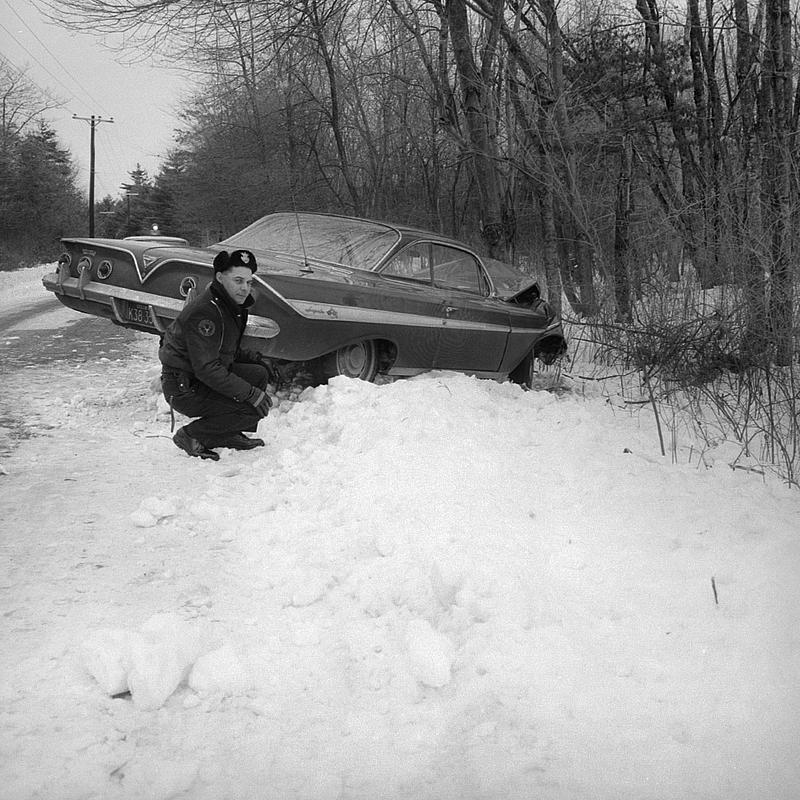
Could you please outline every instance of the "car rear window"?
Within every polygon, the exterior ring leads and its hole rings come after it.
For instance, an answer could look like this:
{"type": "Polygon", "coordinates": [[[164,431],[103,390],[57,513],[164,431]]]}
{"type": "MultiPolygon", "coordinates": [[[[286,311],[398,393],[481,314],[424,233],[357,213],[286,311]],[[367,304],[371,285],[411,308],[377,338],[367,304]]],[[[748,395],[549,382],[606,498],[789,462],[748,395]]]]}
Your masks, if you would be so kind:
{"type": "Polygon", "coordinates": [[[309,214],[278,213],[266,216],[220,243],[227,246],[269,251],[288,254],[370,271],[383,258],[399,239],[399,232],[389,226],[364,220],[309,214]]]}

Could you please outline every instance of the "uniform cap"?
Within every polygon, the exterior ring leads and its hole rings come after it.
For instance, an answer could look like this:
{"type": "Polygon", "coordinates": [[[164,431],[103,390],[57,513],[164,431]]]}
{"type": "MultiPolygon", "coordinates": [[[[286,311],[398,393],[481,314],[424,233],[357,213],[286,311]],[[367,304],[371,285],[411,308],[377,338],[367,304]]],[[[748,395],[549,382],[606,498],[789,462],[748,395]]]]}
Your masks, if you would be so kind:
{"type": "Polygon", "coordinates": [[[236,250],[230,252],[222,250],[216,255],[213,262],[214,272],[223,272],[235,267],[248,267],[254,274],[257,270],[257,264],[255,256],[252,252],[245,250],[236,250]]]}

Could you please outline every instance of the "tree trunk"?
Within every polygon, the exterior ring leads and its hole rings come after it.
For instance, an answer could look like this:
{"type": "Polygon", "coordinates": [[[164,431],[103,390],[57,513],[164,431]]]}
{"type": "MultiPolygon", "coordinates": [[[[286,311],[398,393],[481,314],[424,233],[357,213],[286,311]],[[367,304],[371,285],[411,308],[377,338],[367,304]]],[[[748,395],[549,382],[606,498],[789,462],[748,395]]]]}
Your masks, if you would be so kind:
{"type": "Polygon", "coordinates": [[[767,19],[762,84],[764,100],[762,117],[759,122],[759,130],[762,143],[762,203],[765,208],[761,218],[770,223],[771,279],[769,313],[769,328],[775,351],[775,362],[780,365],[791,364],[793,349],[793,317],[792,232],[791,227],[793,196],[792,169],[790,150],[792,89],[791,18],[788,0],[766,0],[767,19]]]}
{"type": "Polygon", "coordinates": [[[767,299],[763,267],[756,245],[760,237],[758,195],[759,178],[757,156],[754,152],[756,125],[756,96],[755,71],[758,48],[758,38],[751,32],[748,0],[734,0],[734,10],[737,33],[736,64],[736,89],[735,126],[738,143],[738,158],[734,163],[734,172],[729,176],[734,202],[735,219],[733,232],[736,251],[742,256],[743,274],[736,277],[743,284],[744,298],[744,314],[741,358],[746,364],[760,359],[769,345],[767,299]]]}
{"type": "Polygon", "coordinates": [[[360,216],[363,212],[361,195],[354,179],[348,148],[345,143],[342,113],[339,100],[339,87],[333,55],[327,36],[324,23],[320,16],[319,0],[304,0],[305,12],[310,23],[323,64],[327,80],[329,105],[328,119],[334,139],[341,174],[347,188],[353,213],[360,216]]]}
{"type": "Polygon", "coordinates": [[[631,192],[632,154],[630,138],[626,135],[623,139],[620,158],[620,169],[617,185],[613,265],[616,320],[621,321],[629,321],[631,317],[631,297],[630,284],[627,266],[629,258],[629,233],[631,210],[631,192]]]}
{"type": "Polygon", "coordinates": [[[577,275],[580,298],[580,313],[584,316],[595,316],[598,309],[593,277],[595,249],[592,245],[589,236],[589,228],[584,220],[583,205],[577,183],[577,167],[573,134],[568,115],[563,67],[563,41],[554,0],[539,0],[546,26],[549,67],[558,150],[551,148],[551,155],[561,166],[561,172],[566,190],[573,252],[577,265],[577,275]]]}
{"type": "Polygon", "coordinates": [[[503,182],[490,125],[494,115],[492,107],[491,84],[496,44],[504,4],[504,0],[492,0],[493,16],[480,70],[475,60],[467,15],[466,0],[447,0],[445,10],[461,91],[469,149],[469,157],[478,194],[481,219],[481,234],[491,257],[507,261],[513,238],[513,226],[504,204],[503,182]]]}
{"type": "Polygon", "coordinates": [[[636,0],[636,7],[645,24],[647,47],[653,63],[653,79],[661,94],[679,158],[683,186],[682,196],[669,191],[671,183],[668,164],[653,164],[655,190],[661,192],[661,198],[675,207],[668,209],[675,216],[677,227],[683,238],[690,256],[693,261],[703,288],[711,288],[717,282],[713,273],[707,266],[707,256],[703,232],[703,219],[698,207],[697,168],[687,129],[685,105],[680,103],[676,80],[664,50],[660,17],[657,0],[636,0]]]}

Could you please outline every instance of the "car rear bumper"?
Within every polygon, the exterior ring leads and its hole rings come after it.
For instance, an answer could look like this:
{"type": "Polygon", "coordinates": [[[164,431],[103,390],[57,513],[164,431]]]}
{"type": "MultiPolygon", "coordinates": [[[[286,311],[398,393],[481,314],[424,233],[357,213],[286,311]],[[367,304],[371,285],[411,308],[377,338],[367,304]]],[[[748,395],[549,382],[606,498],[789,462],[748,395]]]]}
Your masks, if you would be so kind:
{"type": "MultiPolygon", "coordinates": [[[[103,283],[84,278],[85,272],[78,278],[65,276],[62,271],[45,274],[42,280],[45,289],[54,293],[64,305],[77,311],[110,319],[121,325],[156,334],[163,332],[179,314],[186,301],[103,283]]],[[[275,321],[267,317],[251,315],[244,335],[257,339],[272,339],[280,333],[280,328],[275,321]]]]}

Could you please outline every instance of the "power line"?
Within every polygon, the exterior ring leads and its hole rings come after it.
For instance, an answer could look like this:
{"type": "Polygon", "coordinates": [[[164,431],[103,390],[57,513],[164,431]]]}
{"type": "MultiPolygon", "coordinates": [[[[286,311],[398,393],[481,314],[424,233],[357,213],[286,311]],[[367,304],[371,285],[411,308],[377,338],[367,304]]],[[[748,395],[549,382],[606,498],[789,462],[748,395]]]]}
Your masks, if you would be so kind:
{"type": "MultiPolygon", "coordinates": [[[[28,49],[25,45],[20,42],[8,28],[0,21],[0,26],[21,49],[25,51],[32,60],[67,91],[75,99],[72,90],[56,75],[35,56],[28,49]]],[[[24,72],[25,71],[17,67],[20,72],[24,72]]]]}
{"type": "MultiPolygon", "coordinates": [[[[13,6],[9,5],[10,9],[17,18],[25,27],[38,43],[61,69],[68,76],[73,80],[75,84],[93,104],[103,107],[83,85],[79,79],[63,64],[56,54],[53,53],[47,45],[30,26],[27,22],[18,12],[13,6]]],[[[19,41],[15,40],[19,45],[19,41]]]]}
{"type": "MultiPolygon", "coordinates": [[[[107,97],[100,88],[103,103],[87,87],[95,85],[82,72],[84,60],[94,61],[98,47],[84,45],[90,31],[63,27],[44,20],[36,12],[36,4],[19,4],[18,10],[12,7],[12,0],[0,0],[0,40],[7,42],[7,48],[0,44],[0,51],[12,51],[14,62],[3,53],[0,57],[18,72],[25,75],[27,81],[58,107],[58,125],[71,144],[79,162],[85,162],[82,145],[73,143],[82,137],[62,128],[70,117],[91,121],[85,104],[90,102],[96,118],[115,116],[119,128],[109,136],[100,125],[96,140],[97,168],[94,175],[99,190],[113,195],[118,181],[110,179],[113,174],[131,172],[137,163],[144,163],[153,175],[158,171],[157,162],[163,161],[174,143],[156,141],[150,142],[150,138],[131,135],[126,115],[130,116],[135,111],[124,112],[125,98],[120,96],[107,97]],[[28,62],[23,70],[14,61],[21,63],[28,62]],[[104,186],[106,174],[110,177],[108,187],[104,186]],[[31,72],[39,77],[38,81],[29,76],[31,72]]],[[[102,69],[98,75],[102,84],[110,83],[102,69]]],[[[81,171],[86,171],[83,165],[79,164],[81,171]]]]}

